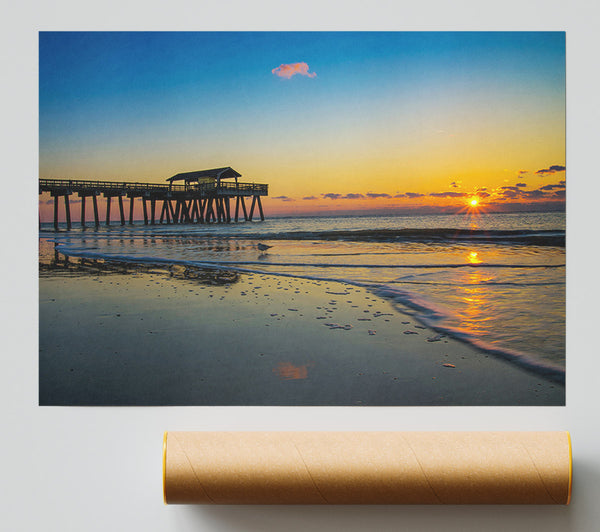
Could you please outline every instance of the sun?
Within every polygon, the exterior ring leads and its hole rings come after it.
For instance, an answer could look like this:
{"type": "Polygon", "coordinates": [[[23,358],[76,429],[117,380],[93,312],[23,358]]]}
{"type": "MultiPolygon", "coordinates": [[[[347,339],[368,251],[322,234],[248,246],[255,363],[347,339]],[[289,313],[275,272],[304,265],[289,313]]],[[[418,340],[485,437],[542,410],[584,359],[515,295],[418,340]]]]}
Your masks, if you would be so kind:
{"type": "Polygon", "coordinates": [[[465,195],[462,199],[463,206],[460,210],[460,212],[465,212],[470,215],[474,217],[479,216],[479,214],[485,213],[485,209],[486,205],[481,196],[476,193],[471,193],[473,194],[465,195]]]}

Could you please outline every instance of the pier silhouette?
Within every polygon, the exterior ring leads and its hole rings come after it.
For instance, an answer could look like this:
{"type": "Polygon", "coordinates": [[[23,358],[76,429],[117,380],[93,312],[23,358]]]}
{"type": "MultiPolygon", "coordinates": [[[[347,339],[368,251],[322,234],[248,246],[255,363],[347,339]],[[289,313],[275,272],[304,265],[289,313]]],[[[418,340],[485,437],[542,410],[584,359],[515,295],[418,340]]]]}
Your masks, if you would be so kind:
{"type": "Polygon", "coordinates": [[[230,167],[219,168],[178,174],[167,179],[168,185],[150,183],[52,179],[39,179],[39,193],[49,192],[54,200],[54,227],[58,231],[59,223],[59,199],[63,197],[67,228],[72,229],[70,197],[76,193],[81,199],[80,224],[86,226],[86,199],[91,196],[95,225],[99,226],[101,222],[99,214],[97,197],[103,195],[106,199],[106,214],[104,223],[111,225],[111,203],[113,198],[117,198],[119,210],[119,221],[121,225],[126,225],[124,198],[129,198],[129,209],[128,224],[134,224],[134,203],[137,198],[142,204],[144,224],[155,224],[228,223],[239,220],[242,215],[245,221],[252,221],[257,208],[261,221],[265,218],[260,196],[268,196],[268,184],[237,182],[241,175],[230,167]],[[249,210],[244,200],[251,197],[252,201],[249,210]],[[230,203],[235,199],[235,210],[230,203]],[[173,184],[181,180],[184,184],[173,184]]]}

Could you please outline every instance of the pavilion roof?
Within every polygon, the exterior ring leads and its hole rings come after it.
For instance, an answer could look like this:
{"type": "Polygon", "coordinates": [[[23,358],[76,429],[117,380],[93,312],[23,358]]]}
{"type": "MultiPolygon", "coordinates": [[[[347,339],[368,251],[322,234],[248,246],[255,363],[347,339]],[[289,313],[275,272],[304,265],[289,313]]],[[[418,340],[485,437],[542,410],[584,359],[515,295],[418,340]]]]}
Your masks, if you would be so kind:
{"type": "Polygon", "coordinates": [[[177,174],[167,179],[167,181],[171,182],[184,180],[187,183],[197,181],[201,178],[210,177],[216,179],[228,179],[240,177],[242,175],[230,167],[223,167],[221,168],[211,169],[195,171],[177,174]]]}

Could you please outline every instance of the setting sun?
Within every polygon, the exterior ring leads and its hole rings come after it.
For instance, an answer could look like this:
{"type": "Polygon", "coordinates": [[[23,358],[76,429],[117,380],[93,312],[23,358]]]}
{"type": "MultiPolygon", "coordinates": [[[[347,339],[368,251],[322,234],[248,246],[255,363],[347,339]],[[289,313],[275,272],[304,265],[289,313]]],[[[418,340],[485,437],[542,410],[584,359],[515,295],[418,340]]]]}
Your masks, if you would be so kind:
{"type": "Polygon", "coordinates": [[[479,204],[479,198],[475,197],[473,197],[469,199],[469,205],[472,207],[477,207],[479,204]]]}

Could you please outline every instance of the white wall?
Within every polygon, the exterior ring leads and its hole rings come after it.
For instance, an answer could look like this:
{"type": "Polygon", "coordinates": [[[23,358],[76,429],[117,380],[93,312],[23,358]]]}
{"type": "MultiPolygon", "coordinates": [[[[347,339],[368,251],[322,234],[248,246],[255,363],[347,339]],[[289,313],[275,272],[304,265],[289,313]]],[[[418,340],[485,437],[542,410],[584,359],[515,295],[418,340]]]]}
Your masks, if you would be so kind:
{"type": "Polygon", "coordinates": [[[72,1],[42,2],[25,1],[3,12],[1,38],[2,70],[2,177],[5,187],[11,177],[19,181],[20,203],[3,195],[1,222],[2,274],[0,404],[1,420],[0,529],[10,531],[105,531],[109,530],[178,531],[381,531],[592,531],[600,529],[600,432],[598,390],[599,357],[597,264],[598,260],[598,124],[599,120],[597,11],[592,2],[530,1],[479,2],[475,1],[431,2],[304,2],[301,6],[272,2],[234,2],[204,3],[177,1],[169,3],[109,0],[92,4],[72,1]],[[37,406],[37,217],[37,30],[85,29],[242,29],[378,29],[567,30],[568,155],[568,231],[567,406],[559,408],[229,408],[41,408],[37,406]],[[571,430],[574,450],[574,480],[572,504],[568,507],[390,507],[201,507],[163,506],[161,476],[162,432],[170,430],[571,430]],[[14,217],[26,212],[28,229],[15,231],[14,217]]]}

